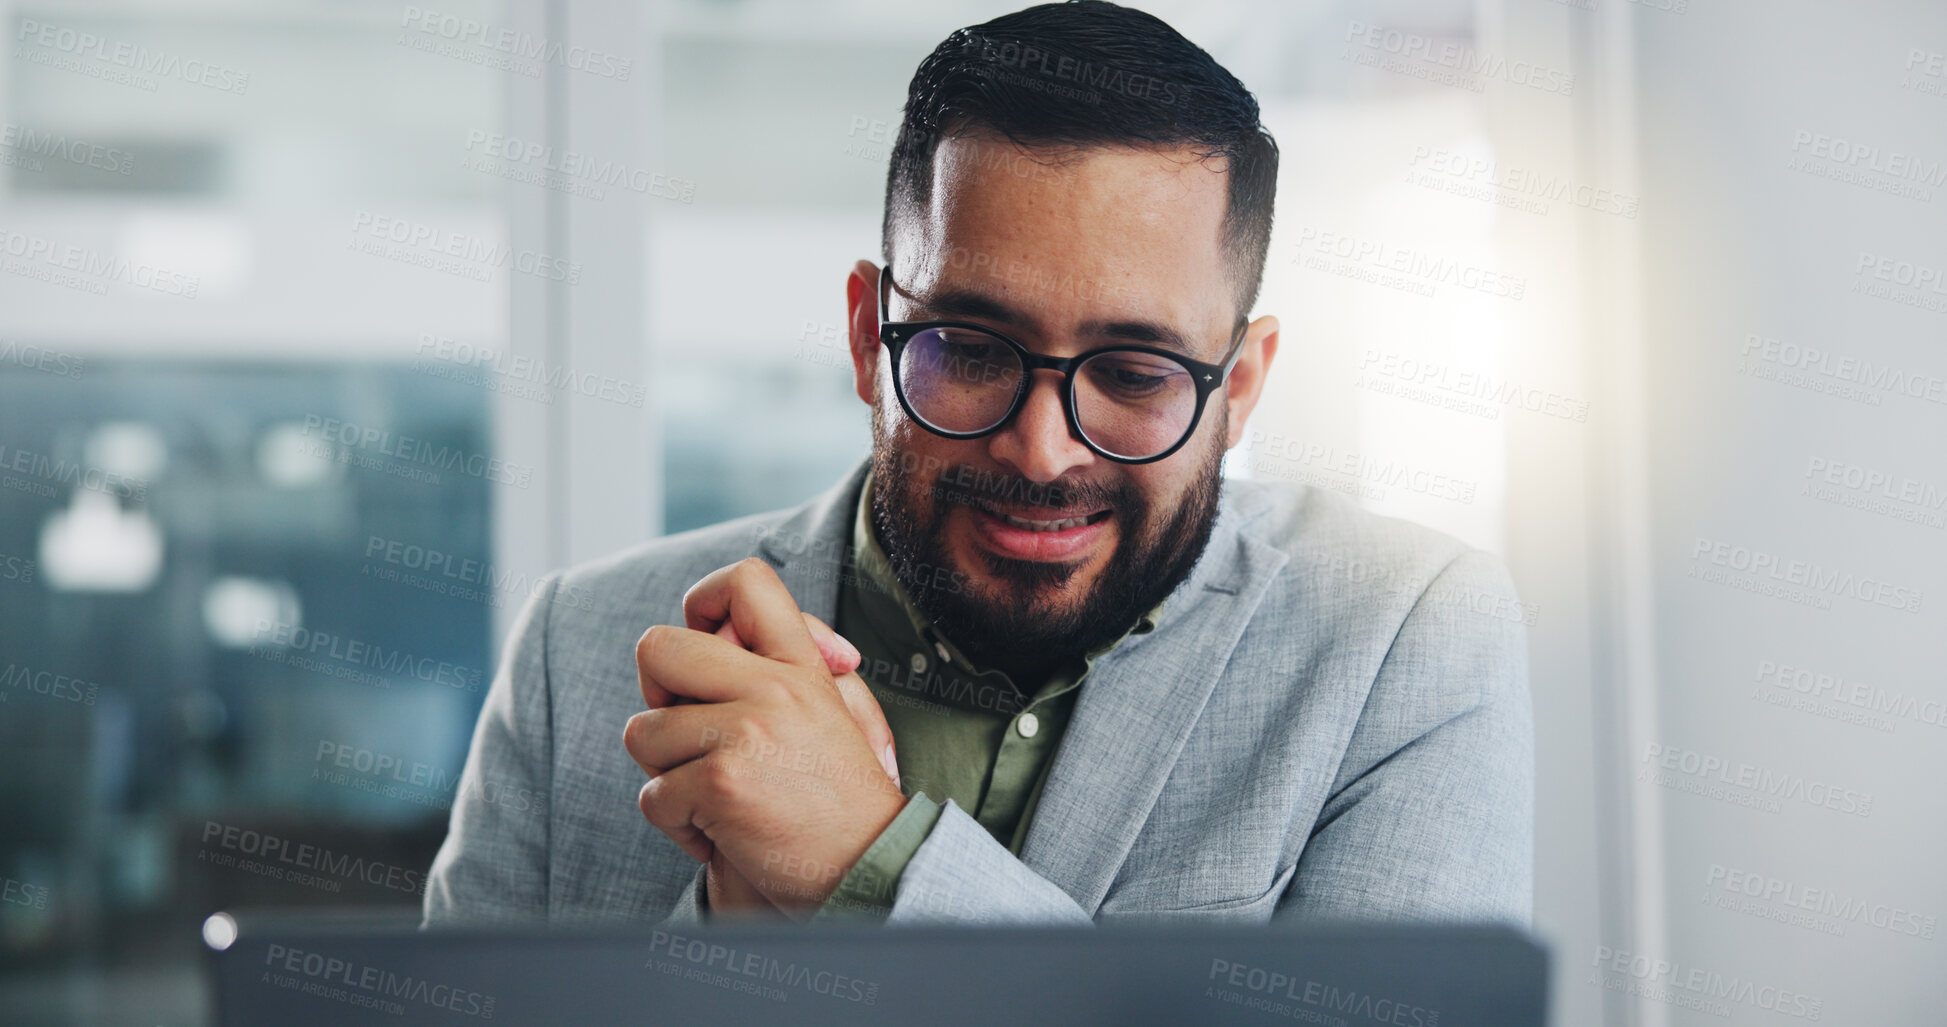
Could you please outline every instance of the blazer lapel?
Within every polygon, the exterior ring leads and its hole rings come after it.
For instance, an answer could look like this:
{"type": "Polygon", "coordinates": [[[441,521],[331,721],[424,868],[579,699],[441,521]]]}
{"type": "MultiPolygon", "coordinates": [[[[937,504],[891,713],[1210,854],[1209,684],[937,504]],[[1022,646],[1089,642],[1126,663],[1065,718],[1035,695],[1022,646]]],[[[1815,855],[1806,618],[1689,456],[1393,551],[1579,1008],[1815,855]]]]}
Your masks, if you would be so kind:
{"type": "Polygon", "coordinates": [[[839,589],[843,575],[852,569],[851,529],[869,461],[861,461],[845,479],[805,504],[775,526],[766,529],[755,539],[761,555],[773,566],[802,611],[814,615],[829,625],[835,621],[839,589]]]}
{"type": "Polygon", "coordinates": [[[1142,828],[1233,649],[1287,555],[1239,531],[1258,511],[1227,502],[1207,550],[1196,570],[1171,599],[1156,630],[1129,639],[1096,661],[1083,685],[1023,846],[1022,861],[1069,893],[1086,911],[1097,909],[1142,828]]]}

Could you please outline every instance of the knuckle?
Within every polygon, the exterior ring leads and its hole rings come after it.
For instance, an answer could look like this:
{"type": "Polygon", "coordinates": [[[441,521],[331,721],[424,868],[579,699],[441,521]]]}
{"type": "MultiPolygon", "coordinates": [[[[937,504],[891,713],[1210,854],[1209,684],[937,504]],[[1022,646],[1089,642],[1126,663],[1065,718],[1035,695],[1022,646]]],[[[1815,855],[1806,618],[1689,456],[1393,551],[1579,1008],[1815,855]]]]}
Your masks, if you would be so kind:
{"type": "Polygon", "coordinates": [[[768,739],[769,733],[761,722],[748,716],[741,716],[732,719],[725,725],[718,748],[759,751],[768,739]]]}
{"type": "Polygon", "coordinates": [[[637,654],[641,662],[654,663],[669,658],[682,641],[682,631],[673,626],[665,624],[656,624],[647,629],[638,641],[637,654]]]}
{"type": "Polygon", "coordinates": [[[658,710],[647,710],[631,716],[625,725],[624,736],[625,747],[633,753],[639,751],[653,736],[659,725],[658,710]]]}
{"type": "Polygon", "coordinates": [[[768,563],[759,557],[751,556],[743,559],[731,566],[730,577],[733,583],[740,585],[748,585],[763,581],[767,578],[776,578],[775,572],[768,563]]]}
{"type": "Polygon", "coordinates": [[[741,793],[742,782],[737,759],[726,750],[720,749],[702,758],[698,767],[700,788],[708,800],[714,803],[727,803],[735,801],[741,793]]]}

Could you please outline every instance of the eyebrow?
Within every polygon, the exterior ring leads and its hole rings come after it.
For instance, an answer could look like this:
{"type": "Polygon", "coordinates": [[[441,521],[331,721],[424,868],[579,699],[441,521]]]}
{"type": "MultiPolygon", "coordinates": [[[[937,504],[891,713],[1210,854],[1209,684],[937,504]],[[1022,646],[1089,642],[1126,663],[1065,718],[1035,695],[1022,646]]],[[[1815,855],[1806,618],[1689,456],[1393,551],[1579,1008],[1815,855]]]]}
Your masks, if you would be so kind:
{"type": "MultiPolygon", "coordinates": [[[[1033,319],[1005,303],[986,294],[963,288],[946,288],[926,297],[915,297],[921,307],[944,318],[995,322],[1005,327],[1018,328],[1033,325],[1033,319]]],[[[1079,327],[1079,335],[1090,338],[1103,338],[1149,345],[1171,350],[1192,359],[1202,359],[1182,332],[1165,323],[1137,318],[1085,321],[1079,327]]]]}

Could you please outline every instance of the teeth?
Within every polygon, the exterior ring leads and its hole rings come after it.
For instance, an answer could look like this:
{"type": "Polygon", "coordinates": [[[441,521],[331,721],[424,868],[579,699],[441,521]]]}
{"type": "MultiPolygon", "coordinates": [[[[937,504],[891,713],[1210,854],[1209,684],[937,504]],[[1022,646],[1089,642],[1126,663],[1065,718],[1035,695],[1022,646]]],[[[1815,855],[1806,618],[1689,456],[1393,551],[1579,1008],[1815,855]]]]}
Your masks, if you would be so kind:
{"type": "Polygon", "coordinates": [[[1033,531],[1050,532],[1081,526],[1088,522],[1088,517],[1078,517],[1051,521],[1031,520],[1004,514],[1005,520],[1017,527],[1033,531]]]}

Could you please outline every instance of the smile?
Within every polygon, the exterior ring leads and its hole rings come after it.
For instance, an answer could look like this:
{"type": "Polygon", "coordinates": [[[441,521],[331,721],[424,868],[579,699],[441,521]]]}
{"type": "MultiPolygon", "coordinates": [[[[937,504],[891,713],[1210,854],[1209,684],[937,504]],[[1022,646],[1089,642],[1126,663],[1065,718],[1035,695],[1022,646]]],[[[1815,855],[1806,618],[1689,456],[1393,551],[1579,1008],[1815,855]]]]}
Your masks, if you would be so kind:
{"type": "Polygon", "coordinates": [[[1002,518],[1012,525],[1027,530],[1041,532],[1054,532],[1095,523],[1108,515],[1108,509],[1091,514],[1054,520],[1036,520],[1003,513],[1002,518]]]}
{"type": "Polygon", "coordinates": [[[1053,562],[1071,562],[1089,557],[1111,526],[1112,510],[1107,508],[1091,511],[1054,509],[1046,507],[1017,507],[1016,512],[983,503],[974,503],[967,508],[974,518],[975,537],[981,545],[998,555],[1013,559],[1053,562]],[[1037,517],[1022,514],[1043,514],[1037,517]]]}

